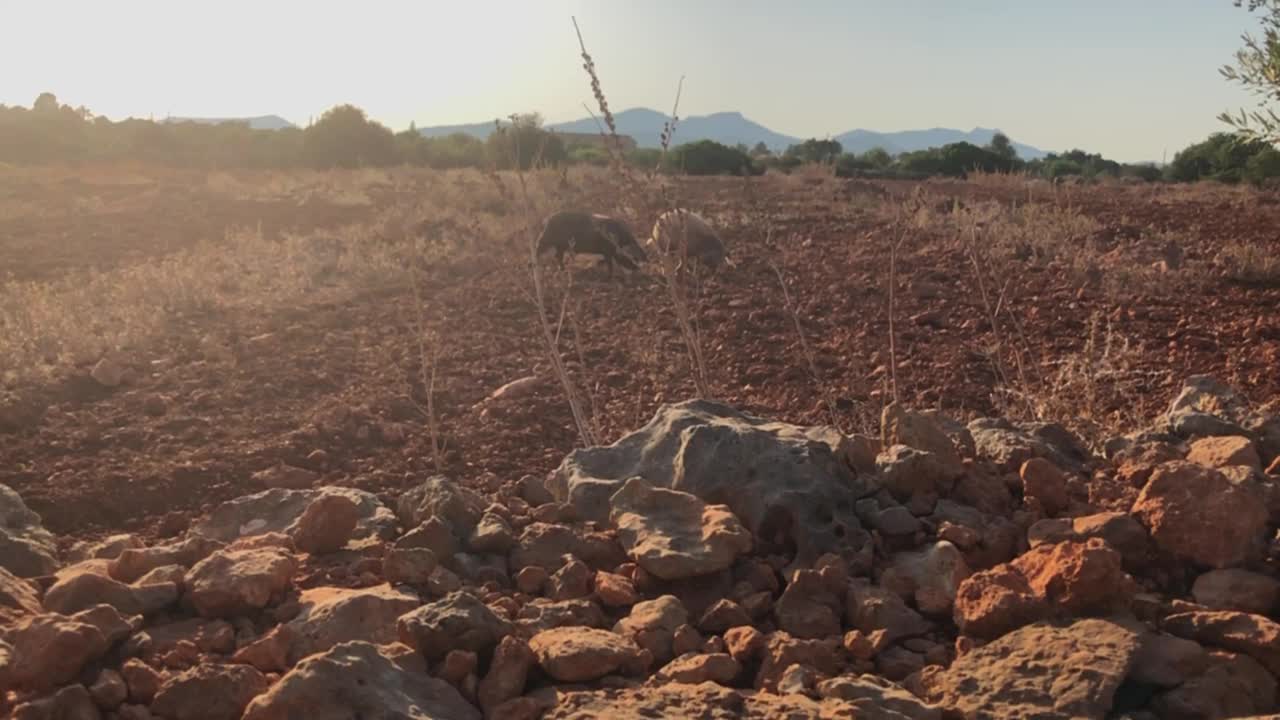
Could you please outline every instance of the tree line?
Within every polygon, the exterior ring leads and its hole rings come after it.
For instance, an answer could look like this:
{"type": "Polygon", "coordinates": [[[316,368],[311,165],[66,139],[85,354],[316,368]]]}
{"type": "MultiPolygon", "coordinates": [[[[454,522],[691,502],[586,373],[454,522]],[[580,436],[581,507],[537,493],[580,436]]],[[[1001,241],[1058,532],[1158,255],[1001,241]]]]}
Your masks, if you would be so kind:
{"type": "MultiPolygon", "coordinates": [[[[484,141],[463,132],[442,137],[425,137],[413,126],[398,133],[367,117],[362,109],[349,105],[335,106],[305,128],[254,129],[244,122],[160,122],[132,118],[116,122],[58,102],[54,95],[44,92],[30,108],[0,106],[0,163],[31,164],[124,161],[198,168],[344,168],[407,165],[444,169],[470,167],[523,168],[577,164],[607,165],[612,159],[601,144],[570,142],[543,127],[537,114],[513,115],[484,141]]],[[[826,164],[840,177],[963,177],[972,172],[1019,172],[1047,178],[1137,178],[1141,180],[1247,182],[1264,185],[1280,176],[1280,154],[1267,140],[1220,133],[1182,150],[1164,169],[1148,164],[1122,164],[1079,149],[1024,161],[1006,136],[997,133],[985,147],[963,142],[893,155],[880,148],[848,154],[837,140],[812,138],[775,153],[763,144],[728,146],[708,139],[679,144],[666,153],[647,147],[623,153],[625,161],[635,166],[696,175],[749,175],[772,171],[788,172],[803,165],[826,164]]]]}

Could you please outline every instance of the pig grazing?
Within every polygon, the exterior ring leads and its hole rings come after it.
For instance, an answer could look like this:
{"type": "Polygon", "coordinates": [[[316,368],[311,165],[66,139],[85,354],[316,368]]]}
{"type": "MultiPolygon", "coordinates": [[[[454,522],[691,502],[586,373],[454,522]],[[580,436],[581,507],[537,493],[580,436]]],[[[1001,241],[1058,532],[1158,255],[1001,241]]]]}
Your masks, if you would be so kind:
{"type": "Polygon", "coordinates": [[[609,276],[612,277],[615,262],[630,270],[636,270],[645,259],[645,254],[624,222],[607,216],[575,211],[562,211],[550,216],[537,243],[537,252],[541,254],[553,249],[562,268],[566,252],[593,254],[603,256],[608,263],[609,276]]]}
{"type": "Polygon", "coordinates": [[[691,259],[708,268],[716,268],[725,264],[732,264],[728,259],[723,241],[703,217],[685,208],[665,211],[656,221],[647,244],[660,255],[672,255],[683,264],[691,259]]]}

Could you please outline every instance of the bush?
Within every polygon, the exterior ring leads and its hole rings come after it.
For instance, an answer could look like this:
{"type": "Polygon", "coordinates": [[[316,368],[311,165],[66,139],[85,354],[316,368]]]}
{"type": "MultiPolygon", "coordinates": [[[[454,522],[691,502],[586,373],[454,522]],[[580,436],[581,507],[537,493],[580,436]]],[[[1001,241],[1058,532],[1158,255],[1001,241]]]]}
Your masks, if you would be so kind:
{"type": "Polygon", "coordinates": [[[395,138],[390,130],[378,123],[368,120],[363,110],[348,104],[337,106],[325,112],[320,119],[303,131],[303,155],[307,164],[317,168],[378,166],[395,164],[397,159],[395,138]]]}
{"type": "Polygon", "coordinates": [[[677,146],[672,152],[672,163],[675,168],[691,175],[716,175],[720,174],[743,175],[756,175],[761,173],[762,169],[756,167],[751,157],[743,151],[709,140],[703,140],[677,146]]]}
{"type": "Polygon", "coordinates": [[[501,169],[512,169],[517,166],[523,170],[539,167],[556,167],[566,161],[568,156],[562,140],[554,134],[542,128],[541,117],[536,114],[514,115],[510,125],[500,127],[490,135],[485,144],[490,159],[501,169]]]}
{"type": "Polygon", "coordinates": [[[797,159],[802,163],[834,163],[842,156],[843,150],[842,145],[836,140],[826,140],[808,139],[801,143],[789,146],[785,151],[784,156],[797,159]]]}

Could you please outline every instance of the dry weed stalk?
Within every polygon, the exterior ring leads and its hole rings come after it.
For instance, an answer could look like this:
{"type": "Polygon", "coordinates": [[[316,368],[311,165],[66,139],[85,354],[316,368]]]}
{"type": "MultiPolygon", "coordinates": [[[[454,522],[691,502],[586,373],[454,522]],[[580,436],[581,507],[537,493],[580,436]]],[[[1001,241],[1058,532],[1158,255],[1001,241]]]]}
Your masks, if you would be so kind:
{"type": "Polygon", "coordinates": [[[829,386],[825,380],[817,365],[815,356],[808,342],[801,323],[798,309],[793,301],[783,274],[776,264],[770,262],[770,267],[776,275],[783,295],[784,305],[788,311],[813,383],[821,396],[832,426],[844,432],[836,407],[836,403],[829,386]]]}

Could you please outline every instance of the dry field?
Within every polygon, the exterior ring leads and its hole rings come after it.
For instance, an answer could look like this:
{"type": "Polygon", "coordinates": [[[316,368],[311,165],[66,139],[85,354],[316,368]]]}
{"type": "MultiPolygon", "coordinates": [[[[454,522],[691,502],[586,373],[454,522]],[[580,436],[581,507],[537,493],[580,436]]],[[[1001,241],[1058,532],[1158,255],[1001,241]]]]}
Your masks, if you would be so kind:
{"type": "MultiPolygon", "coordinates": [[[[628,196],[627,184],[603,171],[490,176],[475,172],[377,171],[274,173],[2,168],[0,181],[0,482],[12,486],[65,541],[123,529],[154,537],[182,527],[181,518],[258,488],[252,474],[282,462],[320,472],[324,481],[394,495],[440,464],[446,474],[472,484],[547,473],[581,440],[541,338],[527,251],[539,217],[570,205],[622,215],[643,235],[657,212],[628,196]],[[498,387],[529,375],[537,378],[515,399],[484,402],[498,387]],[[124,380],[109,388],[90,375],[103,358],[124,380]]],[[[917,184],[846,181],[815,172],[750,179],[682,179],[661,189],[667,200],[699,210],[721,227],[736,265],[686,288],[708,393],[743,409],[798,423],[833,423],[847,432],[875,430],[881,407],[895,394],[910,406],[941,409],[961,419],[984,413],[1061,421],[1095,443],[1157,414],[1186,375],[1212,372],[1262,403],[1280,389],[1280,205],[1274,195],[1219,186],[1062,185],[998,176],[917,184]]],[[[615,280],[583,256],[567,274],[546,265],[546,312],[592,431],[606,443],[643,423],[661,403],[692,397],[698,372],[662,281],[653,270],[615,280]]]]}

